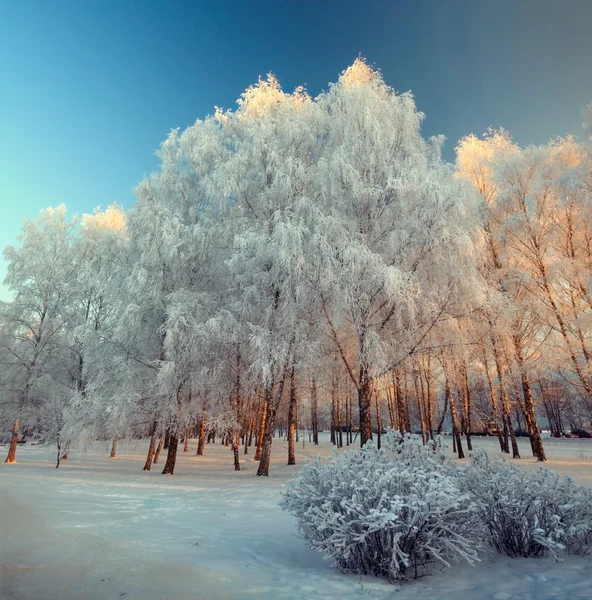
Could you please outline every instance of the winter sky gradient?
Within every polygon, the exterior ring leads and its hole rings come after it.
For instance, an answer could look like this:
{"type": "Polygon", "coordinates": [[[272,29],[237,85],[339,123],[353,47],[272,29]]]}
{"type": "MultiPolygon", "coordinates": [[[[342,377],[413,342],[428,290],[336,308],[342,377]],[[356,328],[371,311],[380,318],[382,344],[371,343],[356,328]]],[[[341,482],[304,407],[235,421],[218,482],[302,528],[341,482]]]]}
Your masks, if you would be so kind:
{"type": "MultiPolygon", "coordinates": [[[[483,133],[488,126],[508,128],[520,144],[541,143],[563,133],[580,134],[581,106],[592,101],[592,34],[592,0],[498,0],[494,2],[463,0],[343,0],[311,1],[188,0],[0,1],[0,248],[14,242],[25,216],[36,217],[40,209],[65,202],[71,212],[82,213],[117,201],[128,209],[133,202],[132,188],[158,165],[153,153],[172,127],[186,127],[213,110],[214,105],[229,108],[244,89],[271,70],[287,90],[304,83],[312,96],[316,95],[360,54],[381,69],[386,81],[398,91],[413,90],[419,109],[425,113],[424,133],[446,135],[445,157],[453,161],[455,144],[466,133],[483,133]]],[[[0,279],[5,275],[5,264],[0,262],[0,279]]]]}

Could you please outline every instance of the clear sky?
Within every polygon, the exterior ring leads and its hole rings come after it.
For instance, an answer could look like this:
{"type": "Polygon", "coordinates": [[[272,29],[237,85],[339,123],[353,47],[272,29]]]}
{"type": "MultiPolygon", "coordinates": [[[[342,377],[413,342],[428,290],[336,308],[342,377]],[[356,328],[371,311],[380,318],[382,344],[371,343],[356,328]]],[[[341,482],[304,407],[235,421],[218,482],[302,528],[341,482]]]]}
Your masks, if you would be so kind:
{"type": "MultiPolygon", "coordinates": [[[[543,143],[562,133],[580,133],[581,107],[592,101],[592,0],[185,0],[0,0],[0,247],[14,243],[24,217],[35,217],[42,208],[64,202],[71,212],[80,214],[117,201],[127,208],[133,204],[133,187],[158,165],[154,153],[171,128],[186,127],[213,111],[214,104],[229,109],[243,90],[269,71],[275,73],[286,90],[304,83],[312,95],[316,95],[360,54],[381,69],[386,82],[400,92],[411,90],[425,115],[424,134],[446,134],[445,157],[453,161],[455,143],[466,133],[483,133],[488,126],[508,128],[520,144],[543,143]]],[[[0,261],[0,280],[5,276],[5,265],[0,261]]]]}

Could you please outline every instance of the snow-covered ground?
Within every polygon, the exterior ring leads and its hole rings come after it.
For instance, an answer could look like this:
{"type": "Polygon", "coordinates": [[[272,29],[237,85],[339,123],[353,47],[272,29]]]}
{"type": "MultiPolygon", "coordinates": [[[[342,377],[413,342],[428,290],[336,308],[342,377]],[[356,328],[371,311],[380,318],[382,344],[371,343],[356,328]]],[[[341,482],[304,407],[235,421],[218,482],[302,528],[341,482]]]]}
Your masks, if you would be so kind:
{"type": "MultiPolygon", "coordinates": [[[[475,567],[460,566],[396,587],[380,579],[342,574],[296,536],[295,519],[278,508],[282,487],[298,468],[286,466],[286,445],[276,438],[270,478],[256,478],[256,465],[250,457],[243,457],[241,472],[233,472],[231,451],[217,444],[206,446],[206,457],[195,457],[195,441],[189,454],[180,454],[174,476],[141,472],[147,442],[119,444],[119,459],[108,459],[108,445],[99,445],[84,454],[75,452],[56,471],[53,453],[43,447],[19,446],[16,465],[0,465],[0,596],[1,600],[198,599],[319,599],[382,598],[412,599],[446,598],[479,600],[556,599],[584,600],[592,598],[592,558],[571,557],[558,564],[549,559],[529,560],[492,556],[475,567]]],[[[592,440],[545,440],[549,467],[561,474],[571,474],[578,482],[592,486],[592,440]]],[[[304,450],[300,442],[296,461],[332,451],[326,439],[318,449],[307,442],[304,450]]],[[[493,454],[498,454],[494,438],[474,440],[493,454]]],[[[520,439],[522,456],[529,456],[528,440],[520,439]]],[[[530,469],[537,466],[532,458],[519,461],[530,469]]]]}

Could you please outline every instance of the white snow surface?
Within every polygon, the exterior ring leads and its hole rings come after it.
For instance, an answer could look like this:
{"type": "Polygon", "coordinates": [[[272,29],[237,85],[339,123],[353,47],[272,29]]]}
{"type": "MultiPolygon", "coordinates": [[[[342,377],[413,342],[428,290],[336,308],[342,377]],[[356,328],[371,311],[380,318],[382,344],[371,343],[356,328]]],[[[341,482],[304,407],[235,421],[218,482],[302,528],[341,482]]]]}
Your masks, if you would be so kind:
{"type": "MultiPolygon", "coordinates": [[[[287,444],[275,438],[270,478],[258,478],[252,456],[241,456],[242,472],[233,471],[231,450],[218,444],[206,446],[205,457],[195,457],[196,444],[193,440],[188,454],[179,453],[174,477],[160,475],[165,452],[151,473],[141,471],[148,442],[118,443],[118,459],[108,459],[110,445],[98,444],[86,452],[72,452],[56,471],[53,452],[42,446],[19,445],[16,465],[0,465],[0,599],[5,600],[95,600],[124,598],[128,600],[201,599],[348,599],[353,598],[400,599],[457,598],[503,600],[592,599],[592,557],[568,557],[558,564],[551,559],[515,559],[492,554],[475,567],[460,565],[399,586],[377,578],[341,573],[297,536],[295,519],[278,507],[283,487],[299,468],[286,466],[287,444]]],[[[592,440],[546,440],[545,445],[549,460],[546,466],[583,484],[592,487],[592,440]]],[[[317,454],[328,455],[332,447],[325,437],[318,448],[310,444],[307,436],[305,450],[300,442],[296,457],[299,464],[317,454]]],[[[539,466],[530,456],[528,440],[519,440],[525,469],[539,466]]],[[[496,438],[477,438],[474,445],[484,447],[493,455],[499,455],[496,438]]]]}

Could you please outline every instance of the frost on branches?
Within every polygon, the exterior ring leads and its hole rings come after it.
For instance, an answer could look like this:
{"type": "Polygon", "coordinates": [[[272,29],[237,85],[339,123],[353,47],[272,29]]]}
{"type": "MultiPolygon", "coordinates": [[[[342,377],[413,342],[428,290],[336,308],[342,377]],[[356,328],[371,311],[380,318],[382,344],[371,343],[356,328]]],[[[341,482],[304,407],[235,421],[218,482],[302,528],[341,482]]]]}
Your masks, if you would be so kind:
{"type": "Polygon", "coordinates": [[[439,440],[423,445],[420,437],[388,433],[382,450],[370,442],[359,451],[349,451],[324,462],[320,458],[306,465],[288,487],[281,504],[283,509],[296,516],[300,532],[310,547],[322,552],[344,571],[388,577],[392,581],[417,578],[430,572],[432,566],[450,566],[452,562],[467,561],[470,565],[479,560],[478,553],[489,547],[509,556],[535,557],[550,556],[558,560],[561,554],[590,554],[592,550],[592,490],[576,485],[569,479],[562,480],[549,470],[527,471],[501,461],[491,462],[484,453],[475,453],[470,467],[459,466],[448,459],[439,440]]]}
{"type": "Polygon", "coordinates": [[[592,550],[592,490],[575,484],[570,478],[561,479],[550,470],[541,468],[533,472],[499,461],[491,461],[483,451],[473,454],[471,464],[463,474],[461,487],[472,494],[480,507],[480,516],[487,529],[491,545],[499,552],[510,556],[535,557],[550,555],[557,559],[564,549],[571,554],[589,554],[592,550]]]}
{"type": "Polygon", "coordinates": [[[464,560],[472,564],[477,560],[478,538],[474,533],[479,527],[477,506],[469,494],[460,491],[456,478],[441,459],[439,448],[433,443],[424,447],[418,439],[411,436],[395,437],[389,434],[387,448],[378,449],[371,441],[361,451],[341,454],[324,463],[320,460],[306,464],[283,498],[282,507],[297,517],[299,529],[310,546],[333,558],[341,569],[351,572],[384,576],[393,581],[419,577],[429,572],[430,567],[435,564],[449,565],[454,561],[464,560]]]}

